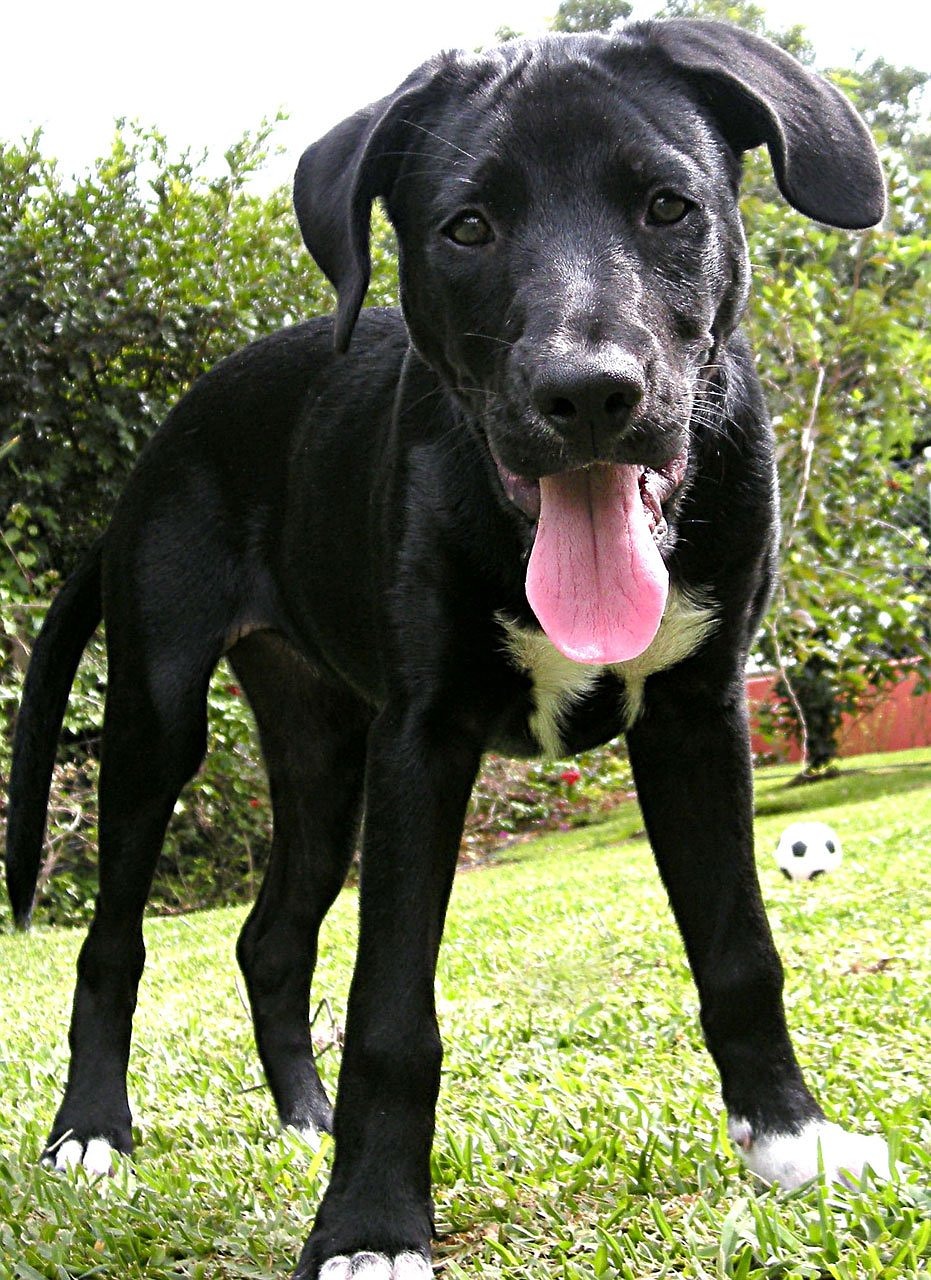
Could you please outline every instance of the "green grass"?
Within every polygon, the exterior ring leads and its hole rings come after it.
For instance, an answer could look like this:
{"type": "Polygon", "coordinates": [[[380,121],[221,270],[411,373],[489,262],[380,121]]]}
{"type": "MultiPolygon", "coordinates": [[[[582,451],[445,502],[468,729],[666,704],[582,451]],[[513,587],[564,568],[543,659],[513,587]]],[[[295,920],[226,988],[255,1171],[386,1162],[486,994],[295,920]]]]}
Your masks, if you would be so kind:
{"type": "MultiPolygon", "coordinates": [[[[898,1182],[857,1192],[811,1188],[789,1196],[761,1189],[741,1169],[724,1135],[716,1079],[697,1029],[697,1001],[633,805],[599,825],[518,847],[499,864],[462,875],[457,883],[438,978],[438,1007],[447,1047],[434,1157],[439,1261],[450,1279],[584,1277],[882,1278],[927,1275],[931,1257],[931,934],[931,751],[846,762],[840,778],[789,790],[790,769],[768,770],[759,779],[759,858],[765,895],[787,973],[787,1002],[800,1058],[832,1119],[888,1134],[900,1159],[898,1182]],[[847,851],[841,871],[803,886],[784,882],[770,855],[782,826],[802,814],[834,824],[847,851]]],[[[325,1183],[329,1151],[315,1157],[294,1136],[277,1133],[238,990],[232,944],[243,914],[239,909],[147,922],[149,960],[140,996],[130,1086],[139,1138],[137,1156],[108,1181],[51,1175],[34,1164],[65,1074],[67,1021],[79,931],[38,929],[29,937],[0,936],[0,1273],[4,1277],[235,1278],[288,1276],[325,1183]]],[[[356,893],[346,890],[326,926],[317,985],[341,1018],[352,955],[356,893]]],[[[332,1083],[336,1054],[322,1058],[332,1083]]]]}

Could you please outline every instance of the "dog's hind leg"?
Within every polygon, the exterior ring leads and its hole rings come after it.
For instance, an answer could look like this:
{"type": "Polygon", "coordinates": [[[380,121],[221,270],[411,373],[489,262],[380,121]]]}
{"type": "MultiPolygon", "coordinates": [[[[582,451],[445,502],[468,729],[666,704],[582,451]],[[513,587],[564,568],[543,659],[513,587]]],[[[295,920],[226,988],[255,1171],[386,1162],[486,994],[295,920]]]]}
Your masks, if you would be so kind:
{"type": "Polygon", "coordinates": [[[71,1058],[66,1091],[51,1132],[44,1159],[62,1169],[79,1163],[95,1174],[109,1172],[112,1151],[129,1152],[132,1147],[131,1120],[126,1084],[133,1014],[145,956],[141,919],[167,824],[181,788],[199,767],[206,746],[206,686],[220,650],[220,640],[198,625],[199,640],[187,635],[183,649],[178,642],[180,613],[168,597],[163,608],[144,612],[126,591],[108,616],[108,683],[99,789],[99,889],[93,921],[80,953],[69,1039],[71,1058]]]}
{"type": "Polygon", "coordinates": [[[320,924],[343,884],[356,843],[362,799],[366,737],[371,712],[352,692],[317,674],[284,640],[270,632],[257,632],[238,643],[228,656],[255,713],[270,785],[274,828],[270,859],[258,899],[241,932],[237,952],[249,994],[257,1046],[281,1122],[312,1138],[332,1128],[332,1109],[316,1069],[309,1026],[310,990],[320,924]]]}

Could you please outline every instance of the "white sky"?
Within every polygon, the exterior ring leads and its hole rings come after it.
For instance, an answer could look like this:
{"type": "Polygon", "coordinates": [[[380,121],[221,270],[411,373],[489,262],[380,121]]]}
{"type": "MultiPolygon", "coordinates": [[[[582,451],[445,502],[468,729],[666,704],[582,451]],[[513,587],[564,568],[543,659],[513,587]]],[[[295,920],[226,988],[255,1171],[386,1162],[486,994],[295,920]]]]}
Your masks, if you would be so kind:
{"type": "MultiPolygon", "coordinates": [[[[156,4],[109,0],[4,0],[0,28],[4,51],[0,90],[0,140],[18,140],[39,124],[45,129],[45,152],[57,156],[66,173],[82,169],[109,149],[114,120],[120,115],[162,128],[174,148],[212,149],[220,172],[224,147],[282,107],[291,117],[274,135],[286,154],[271,162],[265,183],[288,180],[302,148],[347,114],[393,88],[415,66],[440,49],[488,44],[502,24],[531,35],[544,29],[560,0],[319,0],[225,0],[160,0],[156,4]]],[[[931,70],[931,5],[922,0],[763,0],[773,27],[804,23],[824,63],[848,64],[856,51],[931,70]]],[[[634,17],[648,17],[657,5],[650,0],[635,0],[634,17]]]]}

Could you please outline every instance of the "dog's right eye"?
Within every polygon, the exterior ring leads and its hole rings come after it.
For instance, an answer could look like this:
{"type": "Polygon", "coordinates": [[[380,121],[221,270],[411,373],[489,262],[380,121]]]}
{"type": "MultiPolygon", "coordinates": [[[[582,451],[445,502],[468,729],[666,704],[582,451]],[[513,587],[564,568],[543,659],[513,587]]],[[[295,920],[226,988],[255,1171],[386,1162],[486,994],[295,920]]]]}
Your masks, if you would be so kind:
{"type": "Polygon", "coordinates": [[[495,239],[493,230],[485,218],[473,209],[458,214],[443,227],[444,234],[455,243],[464,247],[473,247],[487,245],[495,239]]]}

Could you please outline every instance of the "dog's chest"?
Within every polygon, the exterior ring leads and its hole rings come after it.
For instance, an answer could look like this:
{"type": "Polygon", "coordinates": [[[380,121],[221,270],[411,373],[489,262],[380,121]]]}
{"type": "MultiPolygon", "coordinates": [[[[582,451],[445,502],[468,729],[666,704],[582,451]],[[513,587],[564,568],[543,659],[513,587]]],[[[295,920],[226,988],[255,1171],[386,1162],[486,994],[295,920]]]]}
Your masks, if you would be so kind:
{"type": "Polygon", "coordinates": [[[575,708],[594,692],[606,673],[618,678],[619,724],[625,729],[635,721],[642,708],[645,682],[649,675],[676,665],[697,649],[715,626],[714,606],[697,602],[683,592],[674,589],[670,595],[659,630],[649,647],[635,659],[608,666],[580,664],[562,655],[542,632],[523,628],[504,615],[497,615],[505,634],[508,656],[513,666],[531,678],[533,707],[528,719],[531,734],[544,756],[556,758],[567,753],[566,731],[575,708]]]}

